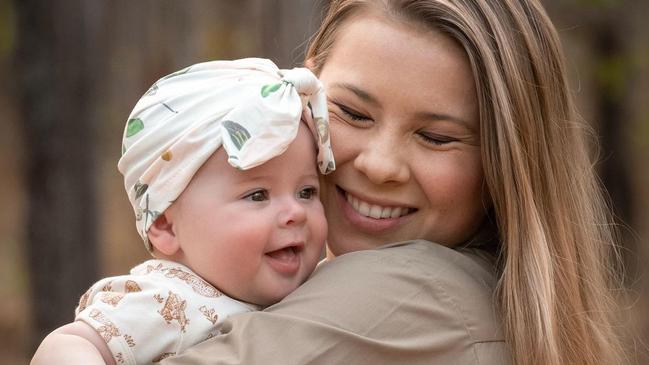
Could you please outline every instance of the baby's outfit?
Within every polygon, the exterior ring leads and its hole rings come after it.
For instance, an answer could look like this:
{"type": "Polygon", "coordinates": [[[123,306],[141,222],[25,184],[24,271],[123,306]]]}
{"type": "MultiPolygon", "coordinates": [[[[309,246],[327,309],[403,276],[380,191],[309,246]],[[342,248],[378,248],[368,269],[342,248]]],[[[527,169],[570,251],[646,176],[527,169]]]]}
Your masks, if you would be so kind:
{"type": "MultiPolygon", "coordinates": [[[[125,187],[136,216],[136,226],[148,250],[152,249],[147,234],[149,227],[180,195],[200,168],[217,149],[223,147],[233,168],[244,170],[254,168],[283,153],[297,136],[299,127],[304,122],[311,132],[317,144],[317,165],[323,174],[333,171],[335,166],[329,138],[327,103],[323,85],[308,69],[279,70],[270,60],[249,58],[235,61],[213,61],[196,64],[162,78],[153,85],[136,104],[125,126],[119,170],[124,174],[125,187]]],[[[229,315],[261,309],[256,306],[229,298],[182,264],[162,260],[150,260],[132,269],[130,275],[107,278],[99,281],[82,297],[75,318],[88,324],[104,339],[118,364],[151,364],[178,353],[191,346],[218,334],[222,321],[229,315]]]]}
{"type": "Polygon", "coordinates": [[[133,268],[128,275],[105,278],[94,284],[81,298],[76,313],[76,319],[89,324],[106,342],[117,364],[145,364],[156,363],[189,347],[219,334],[219,329],[224,319],[230,315],[258,310],[260,307],[233,299],[225,295],[185,266],[174,262],[156,259],[147,261],[133,268]]]}

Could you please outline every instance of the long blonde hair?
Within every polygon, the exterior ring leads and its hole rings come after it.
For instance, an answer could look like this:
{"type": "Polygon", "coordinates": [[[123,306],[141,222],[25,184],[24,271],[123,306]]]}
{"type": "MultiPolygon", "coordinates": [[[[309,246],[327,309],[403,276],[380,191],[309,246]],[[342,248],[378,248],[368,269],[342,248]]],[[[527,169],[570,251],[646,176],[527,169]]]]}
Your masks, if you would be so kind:
{"type": "Polygon", "coordinates": [[[320,72],[336,39],[336,32],[349,16],[369,9],[382,12],[391,19],[441,31],[457,41],[467,53],[475,80],[480,113],[482,156],[486,184],[493,202],[493,212],[500,239],[500,278],[496,295],[501,313],[506,337],[514,364],[618,364],[623,362],[621,343],[615,329],[616,303],[612,291],[616,286],[616,245],[609,212],[589,154],[587,126],[578,118],[567,84],[560,43],[554,27],[539,2],[532,0],[393,0],[333,0],[319,30],[311,41],[306,58],[316,73],[320,72]]]}

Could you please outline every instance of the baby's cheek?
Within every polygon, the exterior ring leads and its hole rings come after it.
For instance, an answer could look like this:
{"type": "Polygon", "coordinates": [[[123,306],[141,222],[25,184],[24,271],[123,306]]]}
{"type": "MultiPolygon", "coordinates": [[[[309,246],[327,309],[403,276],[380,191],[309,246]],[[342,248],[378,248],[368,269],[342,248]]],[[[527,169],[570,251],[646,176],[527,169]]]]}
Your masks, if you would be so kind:
{"type": "Polygon", "coordinates": [[[317,245],[323,246],[326,239],[328,228],[328,224],[325,215],[323,206],[321,202],[317,200],[313,211],[310,218],[310,225],[312,240],[317,245]]]}

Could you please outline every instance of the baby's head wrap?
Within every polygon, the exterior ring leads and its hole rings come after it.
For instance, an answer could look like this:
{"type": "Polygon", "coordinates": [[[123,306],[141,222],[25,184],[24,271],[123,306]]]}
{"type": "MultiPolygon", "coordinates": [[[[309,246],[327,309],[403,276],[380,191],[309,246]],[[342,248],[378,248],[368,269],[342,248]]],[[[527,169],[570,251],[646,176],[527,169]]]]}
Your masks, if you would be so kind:
{"type": "Polygon", "coordinates": [[[265,59],[249,58],[232,61],[215,61],[196,64],[162,78],[155,83],[136,104],[127,122],[123,136],[122,155],[117,167],[124,176],[126,190],[136,215],[136,226],[148,250],[152,250],[147,237],[148,228],[179,196],[202,165],[221,145],[225,149],[230,165],[243,170],[253,168],[283,153],[296,137],[301,120],[306,121],[318,145],[317,162],[321,173],[326,174],[334,170],[335,165],[329,140],[326,98],[322,84],[308,69],[279,70],[274,63],[265,59]]]}

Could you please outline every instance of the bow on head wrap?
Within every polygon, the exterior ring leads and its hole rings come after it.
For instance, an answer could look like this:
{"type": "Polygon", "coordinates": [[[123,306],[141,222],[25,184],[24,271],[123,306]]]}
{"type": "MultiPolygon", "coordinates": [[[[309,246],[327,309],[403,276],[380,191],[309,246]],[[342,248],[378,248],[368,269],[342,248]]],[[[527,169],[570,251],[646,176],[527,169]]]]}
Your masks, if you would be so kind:
{"type": "Polygon", "coordinates": [[[297,135],[301,119],[310,127],[318,146],[317,161],[321,173],[326,174],[336,169],[329,140],[326,98],[322,84],[308,69],[279,70],[274,63],[265,59],[249,58],[232,61],[215,61],[196,64],[171,74],[157,81],[136,104],[128,119],[123,138],[122,155],[117,167],[124,176],[126,190],[136,215],[136,226],[148,250],[152,250],[147,238],[147,232],[153,221],[173,203],[186,187],[196,172],[219,147],[223,146],[228,156],[228,162],[236,168],[244,170],[260,165],[284,152],[297,135]]]}

